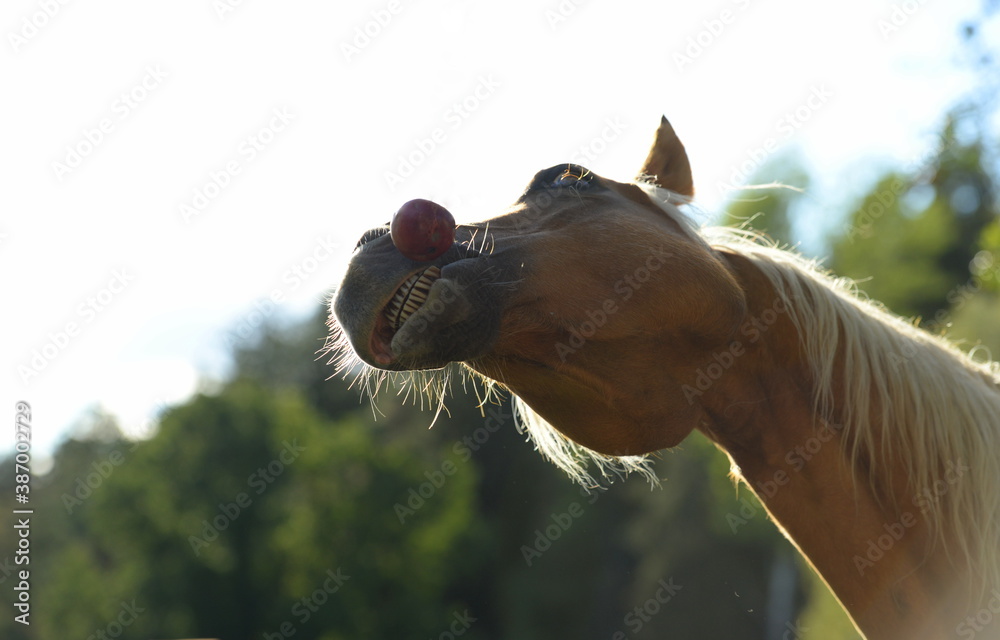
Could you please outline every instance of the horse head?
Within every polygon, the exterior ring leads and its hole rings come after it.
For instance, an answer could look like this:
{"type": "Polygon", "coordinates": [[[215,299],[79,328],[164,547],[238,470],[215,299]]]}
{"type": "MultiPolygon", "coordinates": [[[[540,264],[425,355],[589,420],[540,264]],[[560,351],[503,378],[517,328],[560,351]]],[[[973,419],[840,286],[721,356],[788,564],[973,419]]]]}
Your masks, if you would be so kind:
{"type": "Polygon", "coordinates": [[[336,321],[359,358],[372,367],[393,371],[436,369],[456,361],[509,389],[564,435],[595,452],[617,456],[642,454],[679,443],[698,423],[698,409],[681,390],[694,371],[728,343],[747,312],[744,293],[721,256],[700,237],[677,209],[693,196],[691,169],[683,146],[665,117],[636,182],[617,182],[574,164],[562,164],[538,172],[507,212],[480,222],[457,226],[452,247],[430,262],[412,261],[395,248],[387,225],[369,230],[360,240],[332,305],[336,321]]]}

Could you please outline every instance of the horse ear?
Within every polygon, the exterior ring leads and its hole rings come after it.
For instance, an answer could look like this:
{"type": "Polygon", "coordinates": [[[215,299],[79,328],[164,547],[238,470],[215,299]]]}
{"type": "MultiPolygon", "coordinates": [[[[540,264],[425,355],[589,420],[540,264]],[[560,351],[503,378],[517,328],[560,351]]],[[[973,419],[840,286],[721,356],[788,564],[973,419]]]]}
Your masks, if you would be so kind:
{"type": "Polygon", "coordinates": [[[656,185],[690,198],[694,195],[693,179],[689,162],[685,149],[667,119],[663,116],[647,158],[639,173],[639,178],[653,181],[656,185]]]}

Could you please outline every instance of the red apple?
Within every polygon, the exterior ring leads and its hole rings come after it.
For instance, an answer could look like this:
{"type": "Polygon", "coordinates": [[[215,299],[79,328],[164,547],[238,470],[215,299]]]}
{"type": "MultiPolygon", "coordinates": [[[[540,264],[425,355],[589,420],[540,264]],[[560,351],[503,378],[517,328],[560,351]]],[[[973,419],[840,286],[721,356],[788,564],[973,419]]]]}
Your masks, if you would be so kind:
{"type": "Polygon", "coordinates": [[[437,258],[450,248],[454,242],[455,220],[451,213],[442,206],[432,201],[421,199],[414,199],[403,204],[393,217],[390,226],[390,234],[395,247],[405,256],[412,260],[425,262],[437,258]]]}

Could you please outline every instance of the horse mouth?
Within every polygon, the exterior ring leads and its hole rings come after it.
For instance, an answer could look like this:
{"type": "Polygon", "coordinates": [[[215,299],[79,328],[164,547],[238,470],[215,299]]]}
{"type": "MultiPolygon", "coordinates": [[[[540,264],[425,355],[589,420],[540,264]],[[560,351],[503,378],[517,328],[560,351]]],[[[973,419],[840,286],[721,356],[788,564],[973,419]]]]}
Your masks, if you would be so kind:
{"type": "Polygon", "coordinates": [[[389,300],[377,315],[370,342],[371,351],[378,364],[390,365],[396,357],[391,343],[401,327],[426,304],[430,295],[432,285],[441,278],[442,272],[439,266],[431,266],[423,270],[408,276],[397,288],[389,300]]]}
{"type": "Polygon", "coordinates": [[[480,357],[490,349],[499,332],[500,314],[510,287],[497,285],[512,280],[493,257],[484,258],[479,251],[457,241],[441,259],[420,264],[405,258],[384,237],[369,240],[365,249],[354,256],[331,304],[332,317],[356,355],[369,366],[390,371],[439,369],[453,362],[461,362],[480,357]]]}

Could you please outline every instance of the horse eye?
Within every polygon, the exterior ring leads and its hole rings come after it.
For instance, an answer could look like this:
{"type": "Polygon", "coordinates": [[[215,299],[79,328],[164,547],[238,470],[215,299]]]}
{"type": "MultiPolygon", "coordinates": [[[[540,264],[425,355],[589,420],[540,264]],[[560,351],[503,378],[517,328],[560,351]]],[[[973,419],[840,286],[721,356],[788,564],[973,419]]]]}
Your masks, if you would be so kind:
{"type": "Polygon", "coordinates": [[[383,226],[374,228],[367,230],[360,239],[355,247],[355,251],[359,249],[363,245],[380,237],[390,232],[389,222],[383,226]]]}
{"type": "Polygon", "coordinates": [[[561,173],[560,172],[550,184],[554,187],[582,187],[588,185],[591,175],[590,171],[578,165],[572,164],[567,164],[561,173]]]}
{"type": "Polygon", "coordinates": [[[594,176],[587,168],[571,163],[558,164],[536,174],[529,186],[527,191],[546,189],[560,189],[565,188],[580,189],[591,186],[591,181],[594,176]]]}

